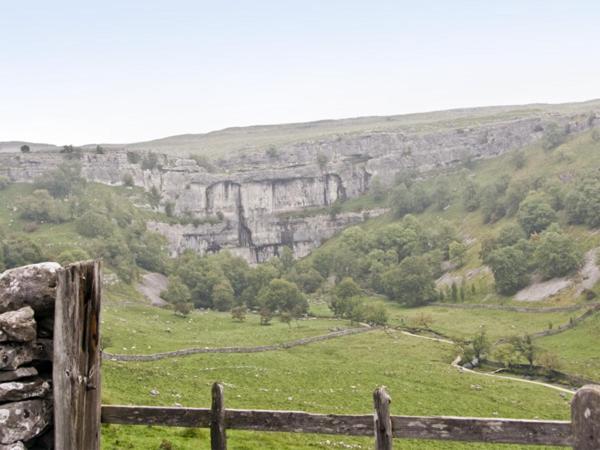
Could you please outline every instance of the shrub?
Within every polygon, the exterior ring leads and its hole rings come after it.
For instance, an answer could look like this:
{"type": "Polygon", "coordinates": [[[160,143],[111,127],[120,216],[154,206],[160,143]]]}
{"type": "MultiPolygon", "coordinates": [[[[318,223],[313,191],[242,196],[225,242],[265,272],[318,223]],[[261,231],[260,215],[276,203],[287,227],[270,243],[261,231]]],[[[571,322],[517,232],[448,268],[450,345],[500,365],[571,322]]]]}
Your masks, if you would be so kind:
{"type": "Polygon", "coordinates": [[[545,194],[537,192],[532,192],[520,203],[517,218],[523,228],[528,235],[541,232],[551,224],[556,221],[556,213],[551,206],[547,196],[545,194]]]}
{"type": "Polygon", "coordinates": [[[542,234],[534,254],[534,259],[537,267],[541,272],[545,278],[561,277],[577,269],[581,265],[582,255],[578,251],[573,241],[570,237],[559,232],[548,230],[542,234]]]}
{"type": "Polygon", "coordinates": [[[517,150],[512,153],[510,160],[511,164],[517,169],[521,169],[525,166],[527,162],[527,158],[524,151],[522,150],[517,150]]]}
{"type": "Polygon", "coordinates": [[[246,319],[247,312],[247,308],[244,306],[238,306],[231,309],[231,311],[232,319],[237,321],[240,322],[244,322],[246,319]]]}
{"type": "Polygon", "coordinates": [[[123,175],[122,180],[123,185],[127,187],[133,187],[135,183],[134,184],[134,179],[132,175],[129,173],[127,173],[123,175]]]}
{"type": "Polygon", "coordinates": [[[163,291],[160,295],[163,299],[172,304],[176,305],[179,303],[188,303],[191,298],[190,292],[187,286],[185,285],[180,277],[175,275],[171,275],[169,279],[167,290],[163,291]]]}
{"type": "Polygon", "coordinates": [[[90,259],[90,258],[87,252],[80,248],[74,248],[72,249],[66,250],[60,253],[57,258],[57,262],[64,266],[73,263],[90,259]]]}
{"type": "Polygon", "coordinates": [[[85,181],[81,176],[81,165],[78,163],[67,163],[65,162],[56,169],[48,172],[34,181],[36,188],[48,191],[54,198],[63,198],[68,196],[75,191],[85,185],[85,181]]]}
{"type": "Polygon", "coordinates": [[[115,228],[111,221],[104,215],[93,211],[88,211],[75,221],[75,229],[80,235],[91,238],[96,237],[108,237],[114,234],[115,228]]]}
{"type": "Polygon", "coordinates": [[[0,190],[6,189],[10,184],[10,182],[9,178],[4,176],[0,176],[0,190]]]}
{"type": "Polygon", "coordinates": [[[207,172],[211,173],[216,171],[216,167],[215,166],[206,155],[198,154],[195,154],[188,156],[195,161],[198,166],[204,168],[207,172]]]}
{"type": "Polygon", "coordinates": [[[512,295],[527,284],[528,278],[528,269],[527,258],[524,252],[515,246],[501,248],[495,250],[486,258],[494,276],[496,288],[501,294],[508,295],[512,295]]]}
{"type": "Polygon", "coordinates": [[[131,164],[135,164],[139,163],[141,159],[141,155],[137,152],[133,151],[127,151],[126,155],[127,157],[127,161],[131,164]]]}
{"type": "Polygon", "coordinates": [[[148,152],[143,158],[141,164],[141,168],[144,170],[153,170],[159,166],[159,159],[157,154],[153,152],[148,152]]]}
{"type": "Polygon", "coordinates": [[[542,138],[542,148],[547,151],[550,151],[564,143],[566,138],[566,131],[564,127],[560,127],[557,123],[551,123],[547,125],[542,138]]]}
{"type": "Polygon", "coordinates": [[[21,145],[20,150],[23,153],[30,153],[31,150],[29,145],[21,145]]]}
{"type": "Polygon", "coordinates": [[[42,262],[43,256],[40,247],[29,239],[24,237],[12,237],[2,241],[4,242],[4,262],[7,268],[12,268],[34,263],[42,262]]]}

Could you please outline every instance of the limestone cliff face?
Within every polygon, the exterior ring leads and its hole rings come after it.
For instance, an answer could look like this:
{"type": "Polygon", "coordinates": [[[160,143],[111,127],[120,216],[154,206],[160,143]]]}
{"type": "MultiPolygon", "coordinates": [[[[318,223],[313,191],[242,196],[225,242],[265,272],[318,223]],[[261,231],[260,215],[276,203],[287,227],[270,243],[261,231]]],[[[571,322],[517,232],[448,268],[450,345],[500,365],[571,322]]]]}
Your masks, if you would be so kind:
{"type": "MultiPolygon", "coordinates": [[[[202,253],[227,248],[252,262],[263,261],[276,254],[282,245],[292,245],[296,256],[302,256],[344,227],[363,220],[363,213],[345,214],[332,218],[325,214],[301,218],[284,218],[292,213],[309,208],[325,208],[336,201],[358,196],[366,192],[373,177],[377,176],[385,183],[391,183],[397,173],[408,168],[423,172],[451,167],[468,158],[490,158],[531,143],[540,138],[549,117],[534,116],[504,121],[498,120],[466,128],[405,130],[352,134],[290,144],[278,148],[275,156],[269,156],[263,152],[236,154],[218,162],[218,171],[210,174],[193,160],[158,154],[158,167],[152,170],[143,170],[140,163],[131,164],[124,150],[112,150],[104,154],[84,153],[81,159],[82,173],[88,180],[118,186],[127,174],[131,175],[135,184],[148,190],[155,188],[160,192],[162,208],[169,204],[176,215],[205,219],[219,217],[218,221],[195,226],[149,223],[149,228],[167,235],[173,254],[189,248],[202,253]],[[328,161],[318,164],[318,155],[325,155],[328,161]]],[[[10,153],[0,154],[0,172],[15,181],[29,182],[63,162],[62,155],[55,152],[35,152],[25,155],[10,153]]],[[[580,131],[592,125],[588,116],[554,115],[551,119],[569,127],[572,132],[580,131]]],[[[372,216],[383,212],[373,211],[372,216]]]]}

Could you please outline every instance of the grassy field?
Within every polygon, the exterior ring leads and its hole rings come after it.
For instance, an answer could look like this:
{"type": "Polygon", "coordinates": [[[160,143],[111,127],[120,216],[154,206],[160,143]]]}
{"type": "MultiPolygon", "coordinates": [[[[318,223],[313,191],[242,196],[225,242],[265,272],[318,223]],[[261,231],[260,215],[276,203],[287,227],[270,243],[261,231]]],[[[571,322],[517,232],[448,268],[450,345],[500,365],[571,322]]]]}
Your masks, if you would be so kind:
{"type": "MultiPolygon", "coordinates": [[[[240,408],[300,410],[327,413],[371,413],[371,390],[380,385],[387,386],[394,400],[392,410],[393,414],[436,415],[459,415],[564,419],[568,417],[568,399],[556,392],[542,387],[460,373],[448,365],[458,351],[451,345],[427,341],[393,332],[377,331],[366,335],[352,336],[289,350],[255,354],[198,355],[149,363],[121,363],[108,361],[103,364],[103,403],[123,404],[205,406],[209,405],[210,385],[217,379],[225,384],[227,407],[240,408]],[[152,388],[161,392],[156,396],[149,395],[152,388]]],[[[174,429],[164,430],[110,426],[103,429],[103,449],[136,448],[159,448],[162,439],[167,439],[178,449],[207,448],[207,430],[196,433],[174,429]]],[[[359,448],[371,448],[371,440],[340,437],[328,438],[324,436],[246,433],[231,433],[231,448],[242,449],[283,448],[332,448],[355,444],[359,448]]],[[[510,448],[505,446],[472,446],[460,444],[428,443],[413,443],[409,448],[510,448]]],[[[148,336],[148,342],[161,339],[160,335],[148,336]]]]}
{"type": "Polygon", "coordinates": [[[562,364],[561,370],[571,374],[577,375],[594,380],[600,380],[600,352],[598,346],[600,339],[600,315],[596,314],[575,328],[560,334],[539,339],[535,342],[542,348],[551,351],[558,355],[562,364]]]}

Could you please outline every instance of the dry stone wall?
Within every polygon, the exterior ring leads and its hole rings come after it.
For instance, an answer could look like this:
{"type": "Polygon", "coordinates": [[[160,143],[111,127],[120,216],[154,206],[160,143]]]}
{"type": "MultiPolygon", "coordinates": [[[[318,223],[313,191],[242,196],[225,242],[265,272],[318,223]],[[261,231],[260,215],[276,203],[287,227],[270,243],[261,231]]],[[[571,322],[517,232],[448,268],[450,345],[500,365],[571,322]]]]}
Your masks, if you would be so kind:
{"type": "Polygon", "coordinates": [[[39,449],[51,449],[53,445],[52,414],[52,355],[53,321],[57,282],[57,271],[61,265],[54,263],[43,263],[5,271],[0,276],[0,450],[39,449]]]}

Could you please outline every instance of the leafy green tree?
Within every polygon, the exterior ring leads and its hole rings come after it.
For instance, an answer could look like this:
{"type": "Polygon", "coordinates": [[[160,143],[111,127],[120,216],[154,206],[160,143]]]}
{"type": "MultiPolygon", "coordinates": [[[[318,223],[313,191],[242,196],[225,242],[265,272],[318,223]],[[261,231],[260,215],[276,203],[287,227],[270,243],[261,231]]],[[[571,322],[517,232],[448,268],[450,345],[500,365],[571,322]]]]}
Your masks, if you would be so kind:
{"type": "Polygon", "coordinates": [[[66,204],[62,201],[56,200],[45,190],[37,189],[30,195],[23,197],[17,202],[17,206],[20,211],[19,215],[21,219],[42,223],[62,223],[69,220],[69,212],[66,204]]]}
{"type": "Polygon", "coordinates": [[[389,320],[389,316],[386,308],[383,302],[365,302],[363,308],[364,321],[370,325],[375,326],[386,326],[389,320]]]}
{"type": "Polygon", "coordinates": [[[514,245],[522,239],[526,239],[527,237],[522,227],[518,224],[512,223],[508,223],[501,228],[495,241],[495,247],[506,247],[514,245]]]}
{"type": "Polygon", "coordinates": [[[549,229],[542,234],[536,247],[534,255],[535,263],[538,268],[545,278],[561,277],[576,270],[581,265],[582,256],[577,249],[573,240],[568,236],[556,231],[552,231],[549,229]]]}
{"type": "Polygon", "coordinates": [[[575,188],[568,193],[565,200],[566,211],[569,222],[577,224],[584,224],[594,228],[600,227],[600,176],[595,174],[583,177],[576,185],[575,188]]]}
{"type": "Polygon", "coordinates": [[[556,123],[552,122],[547,125],[542,138],[542,148],[546,151],[550,151],[554,149],[564,143],[566,139],[566,135],[565,128],[560,126],[556,123]]]}
{"type": "Polygon", "coordinates": [[[520,204],[525,198],[530,191],[530,183],[524,180],[517,180],[510,183],[505,195],[503,199],[503,205],[505,212],[506,216],[513,216],[517,213],[520,204]]]}
{"type": "Polygon", "coordinates": [[[179,303],[186,303],[190,301],[191,296],[190,292],[188,288],[183,282],[179,276],[173,275],[169,277],[167,290],[164,291],[160,294],[163,299],[172,304],[175,305],[179,303]]]}
{"type": "Polygon", "coordinates": [[[372,178],[369,188],[369,191],[375,201],[380,202],[386,199],[388,192],[379,176],[376,176],[372,178]]]}
{"type": "Polygon", "coordinates": [[[64,266],[76,262],[89,260],[90,258],[89,254],[84,250],[75,246],[74,248],[61,252],[56,259],[57,262],[64,266]]]}
{"type": "Polygon", "coordinates": [[[167,265],[168,256],[166,248],[167,248],[167,243],[165,237],[157,233],[145,232],[140,239],[131,243],[130,247],[137,265],[147,271],[165,273],[167,265]]]}
{"type": "Polygon", "coordinates": [[[449,257],[450,261],[458,267],[462,267],[465,263],[465,259],[467,248],[465,244],[461,242],[455,241],[451,241],[448,247],[449,251],[449,257]]]}
{"type": "Polygon", "coordinates": [[[462,199],[463,205],[466,210],[471,212],[477,210],[480,205],[480,187],[476,183],[469,179],[464,187],[462,199]]]}
{"type": "Polygon", "coordinates": [[[391,299],[410,306],[418,306],[432,301],[436,299],[435,287],[430,267],[425,258],[418,256],[409,256],[402,261],[398,266],[384,273],[383,280],[386,295],[391,299]]]}
{"type": "Polygon", "coordinates": [[[488,340],[485,328],[482,327],[479,333],[475,335],[471,342],[471,346],[473,350],[473,356],[477,358],[479,361],[483,361],[489,352],[490,346],[489,340],[488,340]]]}
{"type": "Polygon", "coordinates": [[[501,294],[508,295],[512,295],[527,284],[528,278],[528,267],[526,255],[523,251],[513,246],[509,247],[505,247],[494,250],[489,256],[487,263],[490,267],[494,276],[496,288],[501,294]]]}
{"type": "Polygon", "coordinates": [[[23,144],[25,145],[21,145],[20,150],[23,153],[30,153],[31,150],[29,145],[23,144]]]}
{"type": "Polygon", "coordinates": [[[307,269],[302,271],[292,270],[286,278],[290,281],[292,281],[306,293],[310,294],[316,292],[319,287],[320,287],[324,280],[320,273],[311,267],[307,269]]]}
{"type": "Polygon", "coordinates": [[[188,316],[191,312],[193,308],[193,304],[190,302],[178,302],[174,304],[174,309],[176,313],[176,314],[180,315],[184,317],[188,316]]]}
{"type": "Polygon", "coordinates": [[[516,352],[520,355],[527,360],[531,368],[533,367],[536,358],[539,350],[537,346],[534,345],[533,340],[530,335],[526,335],[521,337],[517,336],[513,337],[510,342],[511,342],[516,352]]]}
{"type": "Polygon", "coordinates": [[[234,290],[228,280],[225,279],[213,286],[212,293],[212,304],[215,309],[219,311],[229,311],[233,305],[234,301],[234,290]]]}
{"type": "Polygon", "coordinates": [[[88,211],[75,221],[75,228],[78,233],[83,236],[92,238],[97,237],[108,237],[116,233],[116,231],[114,226],[106,215],[93,211],[88,211]]]}
{"type": "Polygon", "coordinates": [[[259,301],[262,306],[267,308],[272,312],[291,311],[298,310],[304,313],[308,311],[308,303],[303,295],[296,285],[284,279],[274,279],[259,292],[259,301]]]}
{"type": "Polygon", "coordinates": [[[556,213],[550,204],[546,195],[538,192],[532,192],[521,202],[517,215],[517,219],[527,234],[539,233],[557,220],[556,213]]]}
{"type": "Polygon", "coordinates": [[[247,308],[244,306],[238,306],[231,309],[231,311],[232,319],[237,321],[240,322],[244,322],[246,319],[247,312],[247,308]]]}
{"type": "Polygon", "coordinates": [[[451,193],[450,184],[446,178],[440,178],[436,180],[434,187],[432,199],[435,205],[438,210],[442,210],[448,206],[452,198],[451,193]]]}
{"type": "Polygon", "coordinates": [[[344,299],[361,295],[362,291],[358,284],[350,277],[346,277],[340,282],[336,285],[335,290],[335,295],[339,298],[344,299]]]}
{"type": "Polygon", "coordinates": [[[491,185],[484,186],[480,194],[480,200],[481,210],[483,217],[485,223],[493,223],[500,219],[504,216],[506,211],[503,201],[503,194],[497,184],[489,184],[491,185]]]}
{"type": "Polygon", "coordinates": [[[269,325],[273,317],[273,313],[269,308],[265,306],[260,309],[260,324],[264,326],[265,325],[269,325]]]}
{"type": "Polygon", "coordinates": [[[37,244],[25,237],[16,236],[3,239],[4,264],[7,269],[40,262],[44,259],[41,250],[37,244]]]}
{"type": "Polygon", "coordinates": [[[81,165],[78,163],[69,163],[65,162],[57,168],[46,173],[35,180],[35,185],[37,189],[42,189],[48,191],[54,198],[63,198],[82,188],[85,184],[85,179],[81,177],[81,165]]]}

